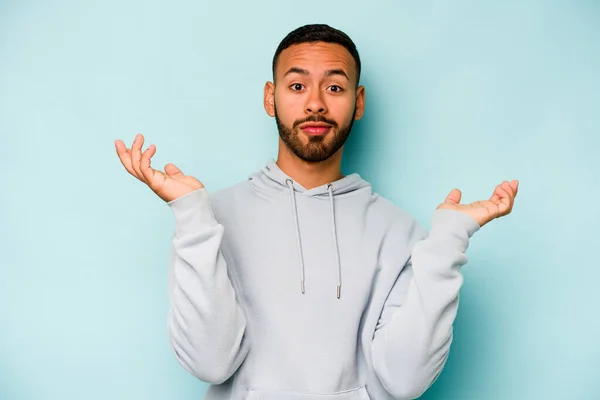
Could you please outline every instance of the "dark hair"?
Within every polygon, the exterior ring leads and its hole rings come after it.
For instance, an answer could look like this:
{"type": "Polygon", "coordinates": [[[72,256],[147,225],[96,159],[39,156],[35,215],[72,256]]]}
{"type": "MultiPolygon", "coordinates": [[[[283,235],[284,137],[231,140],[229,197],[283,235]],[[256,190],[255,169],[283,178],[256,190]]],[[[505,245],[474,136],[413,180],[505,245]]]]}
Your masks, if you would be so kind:
{"type": "Polygon", "coordinates": [[[348,35],[341,31],[324,24],[310,24],[298,28],[291,32],[282,40],[277,48],[273,58],[272,67],[273,77],[275,81],[275,73],[279,56],[282,51],[293,45],[304,43],[322,42],[339,44],[345,47],[350,53],[355,60],[357,71],[357,86],[360,79],[361,65],[359,54],[355,45],[348,35]]]}

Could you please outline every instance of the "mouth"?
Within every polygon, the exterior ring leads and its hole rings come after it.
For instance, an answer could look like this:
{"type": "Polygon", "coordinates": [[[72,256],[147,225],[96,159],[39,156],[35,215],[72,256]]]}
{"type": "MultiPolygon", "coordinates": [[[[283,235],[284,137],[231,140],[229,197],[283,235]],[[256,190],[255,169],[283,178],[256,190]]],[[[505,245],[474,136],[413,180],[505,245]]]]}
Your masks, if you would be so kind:
{"type": "Polygon", "coordinates": [[[308,123],[300,126],[300,129],[305,133],[309,135],[315,136],[316,135],[323,135],[328,132],[331,128],[331,125],[318,123],[308,123]]]}

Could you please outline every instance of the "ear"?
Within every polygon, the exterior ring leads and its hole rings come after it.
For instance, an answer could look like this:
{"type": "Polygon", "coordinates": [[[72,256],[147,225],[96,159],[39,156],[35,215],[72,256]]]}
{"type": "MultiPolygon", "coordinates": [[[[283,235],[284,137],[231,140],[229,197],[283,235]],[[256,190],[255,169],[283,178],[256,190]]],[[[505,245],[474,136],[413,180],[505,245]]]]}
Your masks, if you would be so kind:
{"type": "Polygon", "coordinates": [[[264,87],[264,107],[267,114],[272,117],[275,117],[275,112],[274,97],[275,87],[273,83],[267,80],[264,87]]]}
{"type": "Polygon", "coordinates": [[[365,89],[362,85],[357,88],[356,93],[355,110],[356,108],[355,120],[357,120],[361,119],[364,114],[365,102],[365,89]]]}

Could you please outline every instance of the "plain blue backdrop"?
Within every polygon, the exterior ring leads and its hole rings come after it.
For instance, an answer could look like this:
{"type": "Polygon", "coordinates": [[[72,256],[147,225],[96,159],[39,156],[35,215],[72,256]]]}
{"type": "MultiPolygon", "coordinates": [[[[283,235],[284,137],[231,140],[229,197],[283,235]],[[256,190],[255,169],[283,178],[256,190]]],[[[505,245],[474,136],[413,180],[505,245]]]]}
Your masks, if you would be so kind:
{"type": "Polygon", "coordinates": [[[274,121],[265,114],[262,103],[263,84],[271,78],[271,58],[280,40],[291,30],[308,23],[327,23],[346,32],[356,42],[363,61],[363,83],[366,87],[366,116],[356,124],[345,152],[344,172],[359,172],[380,193],[411,213],[427,228],[431,214],[452,188],[462,189],[465,203],[489,197],[501,180],[520,179],[520,191],[512,215],[486,225],[471,241],[452,350],[446,368],[424,399],[600,399],[599,225],[600,171],[600,3],[596,1],[303,1],[219,2],[112,0],[82,2],[73,0],[29,1],[0,1],[0,164],[2,168],[0,206],[0,399],[200,399],[206,387],[177,364],[167,342],[167,260],[173,225],[172,213],[162,201],[122,169],[113,148],[115,138],[131,142],[138,131],[158,147],[153,165],[160,168],[170,161],[202,180],[212,192],[238,182],[276,155],[277,135],[274,121]]]}

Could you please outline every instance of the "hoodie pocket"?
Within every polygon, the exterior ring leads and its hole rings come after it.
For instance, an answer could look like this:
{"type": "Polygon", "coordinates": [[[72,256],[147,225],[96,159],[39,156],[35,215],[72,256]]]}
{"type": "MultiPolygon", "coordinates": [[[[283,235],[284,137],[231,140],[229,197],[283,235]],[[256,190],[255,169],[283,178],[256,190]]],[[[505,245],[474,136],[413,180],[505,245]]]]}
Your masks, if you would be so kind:
{"type": "Polygon", "coordinates": [[[271,390],[255,388],[251,388],[247,389],[247,393],[243,400],[326,400],[371,400],[364,384],[362,386],[352,389],[337,392],[327,393],[306,393],[283,391],[271,390]]]}

